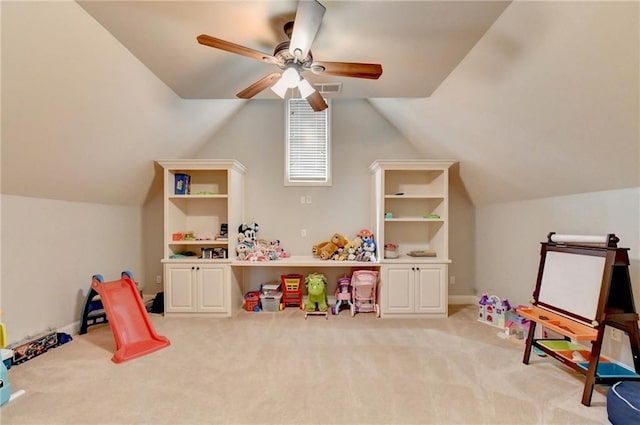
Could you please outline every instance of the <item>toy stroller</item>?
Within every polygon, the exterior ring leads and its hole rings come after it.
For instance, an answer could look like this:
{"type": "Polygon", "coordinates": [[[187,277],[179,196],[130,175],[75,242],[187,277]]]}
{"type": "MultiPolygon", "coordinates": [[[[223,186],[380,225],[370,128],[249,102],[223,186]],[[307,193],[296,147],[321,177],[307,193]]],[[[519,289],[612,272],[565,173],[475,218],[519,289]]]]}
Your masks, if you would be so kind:
{"type": "Polygon", "coordinates": [[[351,317],[355,316],[356,312],[374,312],[376,317],[380,317],[380,309],[377,303],[377,288],[378,272],[370,270],[357,270],[353,272],[351,280],[351,293],[352,297],[351,312],[351,317]]]}
{"type": "Polygon", "coordinates": [[[338,279],[338,282],[335,294],[336,299],[336,303],[333,309],[333,314],[336,315],[340,312],[340,308],[347,305],[351,308],[352,304],[351,283],[351,277],[343,277],[338,279]]]}

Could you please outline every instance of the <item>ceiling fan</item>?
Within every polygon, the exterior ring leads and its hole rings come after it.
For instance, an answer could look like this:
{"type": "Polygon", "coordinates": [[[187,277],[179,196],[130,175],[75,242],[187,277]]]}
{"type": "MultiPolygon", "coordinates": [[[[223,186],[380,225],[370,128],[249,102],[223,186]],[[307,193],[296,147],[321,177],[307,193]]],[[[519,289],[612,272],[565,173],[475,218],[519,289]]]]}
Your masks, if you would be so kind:
{"type": "Polygon", "coordinates": [[[312,43],[316,36],[326,9],[316,0],[299,0],[298,6],[294,22],[285,23],[284,32],[290,40],[280,43],[275,47],[273,55],[266,54],[256,50],[204,34],[198,36],[197,40],[200,44],[270,63],[280,68],[283,72],[270,74],[236,94],[238,98],[249,99],[269,87],[283,99],[289,88],[298,88],[302,97],[306,98],[308,102],[314,111],[322,111],[328,107],[324,99],[300,73],[308,71],[323,75],[372,79],[378,79],[382,73],[382,68],[381,64],[314,61],[310,48],[312,43]]]}

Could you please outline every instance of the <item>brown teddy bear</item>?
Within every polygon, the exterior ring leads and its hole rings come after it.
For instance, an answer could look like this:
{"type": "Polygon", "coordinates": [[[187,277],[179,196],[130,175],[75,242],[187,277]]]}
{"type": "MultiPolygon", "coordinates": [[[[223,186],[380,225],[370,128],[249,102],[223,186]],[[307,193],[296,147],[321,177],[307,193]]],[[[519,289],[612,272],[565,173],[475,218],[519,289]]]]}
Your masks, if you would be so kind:
{"type": "Polygon", "coordinates": [[[347,244],[348,240],[342,235],[338,233],[334,233],[330,241],[322,242],[313,246],[312,251],[314,255],[319,256],[321,260],[327,260],[331,259],[333,255],[339,248],[343,248],[347,244]]]}

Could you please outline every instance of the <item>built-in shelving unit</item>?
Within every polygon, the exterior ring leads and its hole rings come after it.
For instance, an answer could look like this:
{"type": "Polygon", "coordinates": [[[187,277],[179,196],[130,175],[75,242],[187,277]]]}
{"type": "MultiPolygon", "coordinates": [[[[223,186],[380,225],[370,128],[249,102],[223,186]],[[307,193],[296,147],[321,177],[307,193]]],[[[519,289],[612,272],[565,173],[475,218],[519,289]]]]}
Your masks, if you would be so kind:
{"type": "Polygon", "coordinates": [[[216,315],[228,316],[232,314],[236,299],[241,299],[239,284],[229,266],[235,255],[236,240],[234,233],[244,218],[244,183],[245,167],[236,160],[204,160],[172,160],[158,161],[164,170],[164,261],[165,314],[216,315]],[[225,226],[227,230],[226,238],[220,232],[225,226]],[[183,179],[188,175],[188,184],[183,179]]]}
{"type": "Polygon", "coordinates": [[[447,317],[447,288],[449,256],[448,250],[449,234],[448,212],[449,198],[449,169],[456,161],[430,160],[377,160],[372,163],[369,169],[373,176],[373,221],[375,225],[375,236],[378,246],[378,256],[381,260],[381,275],[380,294],[382,317],[407,317],[412,315],[419,317],[447,317]],[[396,245],[397,258],[385,257],[385,244],[396,245]]]}

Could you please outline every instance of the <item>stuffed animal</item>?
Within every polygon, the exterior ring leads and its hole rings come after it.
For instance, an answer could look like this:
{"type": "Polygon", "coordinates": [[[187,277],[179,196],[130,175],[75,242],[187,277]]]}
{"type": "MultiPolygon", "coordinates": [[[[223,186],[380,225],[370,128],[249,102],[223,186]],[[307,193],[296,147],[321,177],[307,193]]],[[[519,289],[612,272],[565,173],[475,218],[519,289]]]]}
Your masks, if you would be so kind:
{"type": "Polygon", "coordinates": [[[245,260],[247,256],[248,252],[251,252],[251,248],[246,244],[244,242],[240,242],[236,247],[236,251],[238,259],[243,260],[245,260]]]}
{"type": "Polygon", "coordinates": [[[347,256],[346,260],[350,261],[354,261],[356,260],[357,248],[354,242],[348,242],[345,246],[344,250],[347,254],[347,256]]]}
{"type": "Polygon", "coordinates": [[[357,237],[360,238],[363,244],[368,241],[372,241],[373,239],[373,234],[370,230],[366,229],[362,229],[358,232],[357,237]]]}
{"type": "Polygon", "coordinates": [[[239,242],[243,242],[249,245],[253,245],[253,244],[257,238],[257,233],[259,229],[259,224],[253,222],[249,224],[244,223],[239,226],[238,230],[239,234],[238,238],[239,242]]]}
{"type": "MultiPolygon", "coordinates": [[[[238,231],[238,244],[236,248],[237,255],[240,260],[252,259],[255,257],[252,255],[256,248],[257,232],[260,226],[254,222],[249,224],[244,223],[239,226],[238,231]]],[[[260,258],[259,256],[254,258],[260,258]]]]}
{"type": "Polygon", "coordinates": [[[346,244],[345,247],[338,247],[338,249],[334,254],[332,258],[332,260],[339,261],[343,261],[347,260],[348,254],[347,250],[346,249],[346,244]]]}
{"type": "Polygon", "coordinates": [[[374,241],[372,240],[367,240],[367,241],[363,243],[363,252],[364,252],[362,261],[375,262],[376,260],[375,253],[376,249],[376,245],[374,241]]]}
{"type": "Polygon", "coordinates": [[[357,237],[361,242],[361,246],[357,249],[356,260],[358,261],[375,262],[376,260],[375,253],[376,249],[376,245],[374,239],[373,233],[367,229],[362,229],[358,232],[357,237]]]}
{"type": "Polygon", "coordinates": [[[305,283],[308,293],[308,298],[306,306],[306,312],[313,312],[317,310],[321,312],[326,312],[328,309],[326,291],[327,279],[323,274],[317,273],[311,273],[305,277],[305,283]]]}
{"type": "Polygon", "coordinates": [[[320,243],[313,246],[312,251],[314,255],[319,256],[321,260],[327,260],[331,259],[338,249],[344,247],[348,241],[344,236],[338,233],[334,233],[330,241],[320,243]]]}
{"type": "Polygon", "coordinates": [[[267,249],[267,256],[269,260],[276,260],[280,258],[286,258],[290,256],[280,245],[280,240],[272,240],[269,245],[267,249]]]}

